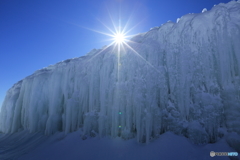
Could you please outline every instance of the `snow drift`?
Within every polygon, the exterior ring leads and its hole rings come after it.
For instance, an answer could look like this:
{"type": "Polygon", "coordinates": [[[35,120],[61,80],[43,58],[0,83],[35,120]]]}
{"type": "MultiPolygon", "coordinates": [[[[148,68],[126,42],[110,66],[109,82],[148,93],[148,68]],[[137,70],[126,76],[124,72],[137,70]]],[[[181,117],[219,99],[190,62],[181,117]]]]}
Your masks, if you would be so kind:
{"type": "Polygon", "coordinates": [[[131,48],[125,46],[118,55],[118,49],[112,46],[102,49],[94,50],[85,56],[64,61],[37,71],[14,85],[7,93],[0,114],[0,131],[4,133],[14,133],[21,129],[29,130],[31,132],[43,131],[47,134],[51,134],[57,131],[72,132],[82,127],[84,134],[98,134],[102,136],[109,135],[126,139],[136,137],[139,142],[147,142],[162,133],[169,131],[186,136],[195,143],[203,143],[216,142],[218,138],[225,134],[222,130],[226,129],[230,132],[236,132],[238,137],[240,133],[240,1],[232,1],[226,4],[220,4],[203,13],[186,15],[177,20],[177,23],[170,22],[154,28],[147,32],[133,37],[128,44],[131,48]]]}

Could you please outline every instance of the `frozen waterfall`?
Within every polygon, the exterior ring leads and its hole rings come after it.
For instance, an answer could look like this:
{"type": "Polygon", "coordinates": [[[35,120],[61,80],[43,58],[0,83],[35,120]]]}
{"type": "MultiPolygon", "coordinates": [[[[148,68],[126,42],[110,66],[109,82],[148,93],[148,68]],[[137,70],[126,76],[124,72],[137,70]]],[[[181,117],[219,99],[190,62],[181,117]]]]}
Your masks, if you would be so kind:
{"type": "Polygon", "coordinates": [[[13,133],[21,129],[25,129],[31,132],[43,131],[47,134],[51,134],[57,131],[72,132],[82,127],[85,134],[97,133],[101,136],[110,135],[114,137],[119,136],[125,139],[136,137],[139,142],[146,142],[164,132],[169,131],[189,137],[195,143],[202,143],[215,142],[220,134],[221,128],[226,128],[230,131],[240,133],[240,1],[231,1],[231,2],[214,6],[211,10],[196,14],[188,14],[178,19],[178,23],[168,22],[147,32],[133,37],[128,44],[132,49],[125,47],[118,55],[118,50],[112,46],[102,49],[94,50],[85,56],[64,61],[37,71],[14,85],[7,93],[0,114],[0,131],[4,133],[13,133]]]}

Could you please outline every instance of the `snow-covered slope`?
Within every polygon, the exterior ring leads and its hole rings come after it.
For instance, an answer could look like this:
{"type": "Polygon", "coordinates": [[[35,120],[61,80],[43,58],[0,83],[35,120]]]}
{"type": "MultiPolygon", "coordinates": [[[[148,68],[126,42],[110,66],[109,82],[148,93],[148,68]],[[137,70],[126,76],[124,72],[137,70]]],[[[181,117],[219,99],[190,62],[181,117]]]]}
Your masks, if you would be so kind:
{"type": "MultiPolygon", "coordinates": [[[[118,50],[112,46],[98,50],[94,50],[85,56],[78,58],[66,60],[38,71],[15,84],[8,92],[3,104],[0,115],[0,131],[4,133],[13,133],[25,128],[31,132],[43,131],[47,134],[51,134],[57,131],[71,132],[83,127],[84,134],[98,133],[100,136],[109,135],[126,139],[136,137],[139,142],[147,142],[162,133],[169,131],[186,136],[195,143],[201,143],[216,142],[218,138],[226,134],[225,129],[229,132],[236,132],[238,137],[240,133],[240,1],[232,1],[226,4],[220,4],[207,11],[197,14],[189,14],[180,18],[177,23],[169,22],[146,33],[137,35],[128,43],[130,47],[122,48],[119,55],[118,50]]],[[[231,144],[236,147],[240,142],[231,144]]]]}
{"type": "MultiPolygon", "coordinates": [[[[62,132],[56,133],[52,136],[44,136],[40,133],[30,134],[26,131],[22,131],[8,136],[5,139],[5,136],[0,134],[0,159],[3,160],[77,160],[81,159],[88,160],[94,160],[98,159],[105,160],[160,160],[158,159],[165,160],[211,160],[214,158],[210,157],[210,151],[221,152],[236,152],[235,150],[228,146],[224,138],[213,144],[197,145],[193,144],[186,138],[180,135],[176,135],[170,132],[165,132],[157,139],[147,145],[136,142],[135,138],[128,140],[124,140],[118,137],[114,138],[107,137],[99,138],[98,136],[94,137],[90,137],[86,140],[82,140],[79,135],[83,134],[80,129],[78,131],[67,134],[67,136],[62,132]]],[[[229,160],[229,157],[225,156],[217,157],[213,159],[222,160],[229,160]]],[[[230,157],[234,160],[240,158],[240,154],[238,157],[230,157]]]]}

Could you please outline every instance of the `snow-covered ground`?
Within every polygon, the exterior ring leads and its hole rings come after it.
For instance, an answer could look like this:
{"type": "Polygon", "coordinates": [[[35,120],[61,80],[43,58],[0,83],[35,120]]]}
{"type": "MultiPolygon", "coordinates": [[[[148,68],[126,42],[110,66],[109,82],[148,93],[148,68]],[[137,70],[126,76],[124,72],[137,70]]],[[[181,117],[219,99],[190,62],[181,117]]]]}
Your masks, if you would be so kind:
{"type": "MultiPolygon", "coordinates": [[[[210,157],[210,151],[221,152],[236,152],[235,150],[228,146],[224,138],[213,144],[197,145],[193,144],[190,140],[183,136],[176,135],[171,132],[166,132],[156,139],[147,144],[138,143],[136,139],[124,140],[120,138],[102,137],[101,138],[97,135],[94,137],[87,137],[86,141],[82,139],[82,130],[77,131],[66,135],[62,132],[55,133],[53,136],[44,136],[40,133],[31,135],[25,131],[22,131],[7,138],[7,142],[3,140],[3,135],[0,135],[0,160],[9,160],[12,158],[18,160],[77,160],[81,159],[86,160],[146,160],[197,160],[213,160],[211,159],[229,160],[229,157],[224,156],[222,157],[210,157]],[[5,153],[5,149],[8,149],[5,153]]],[[[235,159],[240,158],[240,153],[238,157],[234,157],[235,159]]]]}

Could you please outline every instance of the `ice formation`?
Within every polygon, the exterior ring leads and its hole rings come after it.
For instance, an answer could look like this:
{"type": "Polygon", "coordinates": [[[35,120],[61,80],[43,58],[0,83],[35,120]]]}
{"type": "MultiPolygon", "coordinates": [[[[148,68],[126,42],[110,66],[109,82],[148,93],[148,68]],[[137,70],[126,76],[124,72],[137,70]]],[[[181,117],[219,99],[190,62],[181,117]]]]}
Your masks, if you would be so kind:
{"type": "Polygon", "coordinates": [[[205,7],[202,11],[202,13],[207,11],[207,9],[205,7]]]}
{"type": "Polygon", "coordinates": [[[226,127],[229,132],[240,133],[240,1],[232,1],[226,4],[220,4],[205,12],[197,14],[189,14],[182,17],[178,23],[168,22],[160,27],[156,27],[145,33],[134,36],[129,44],[132,49],[125,47],[118,55],[118,50],[112,46],[92,51],[85,56],[64,61],[37,71],[14,85],[7,93],[0,114],[0,131],[4,133],[13,133],[22,128],[32,132],[43,131],[47,134],[51,134],[57,131],[71,132],[83,127],[84,134],[96,133],[101,136],[110,135],[114,137],[119,136],[125,139],[136,137],[139,142],[146,142],[164,132],[169,131],[189,137],[195,143],[202,143],[215,142],[218,138],[221,129],[226,127]]]}

